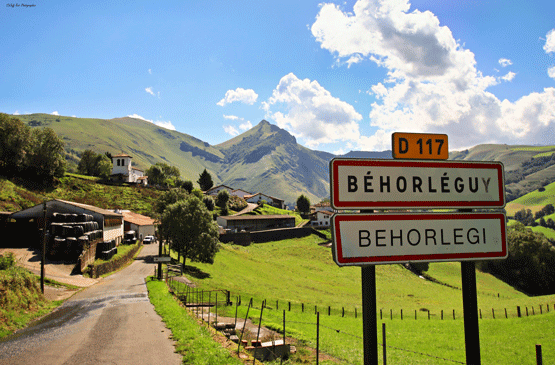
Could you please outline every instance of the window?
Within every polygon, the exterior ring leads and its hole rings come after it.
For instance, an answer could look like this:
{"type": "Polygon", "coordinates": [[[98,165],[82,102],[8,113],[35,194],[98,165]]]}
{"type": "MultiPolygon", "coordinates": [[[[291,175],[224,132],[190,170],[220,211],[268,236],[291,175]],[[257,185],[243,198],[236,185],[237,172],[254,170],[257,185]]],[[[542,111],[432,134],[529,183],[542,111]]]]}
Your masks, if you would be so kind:
{"type": "Polygon", "coordinates": [[[120,159],[117,159],[117,166],[120,166],[120,159]]]}

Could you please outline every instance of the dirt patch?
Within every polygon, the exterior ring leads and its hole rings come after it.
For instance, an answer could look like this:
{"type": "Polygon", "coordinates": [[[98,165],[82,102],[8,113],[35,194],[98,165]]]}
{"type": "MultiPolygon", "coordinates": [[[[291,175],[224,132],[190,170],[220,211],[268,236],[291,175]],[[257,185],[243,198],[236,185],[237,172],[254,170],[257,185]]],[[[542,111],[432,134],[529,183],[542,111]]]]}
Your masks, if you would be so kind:
{"type": "Polygon", "coordinates": [[[68,299],[70,297],[74,294],[80,290],[78,289],[69,289],[65,287],[57,287],[49,286],[45,285],[45,290],[44,294],[45,298],[51,301],[55,301],[68,299]]]}

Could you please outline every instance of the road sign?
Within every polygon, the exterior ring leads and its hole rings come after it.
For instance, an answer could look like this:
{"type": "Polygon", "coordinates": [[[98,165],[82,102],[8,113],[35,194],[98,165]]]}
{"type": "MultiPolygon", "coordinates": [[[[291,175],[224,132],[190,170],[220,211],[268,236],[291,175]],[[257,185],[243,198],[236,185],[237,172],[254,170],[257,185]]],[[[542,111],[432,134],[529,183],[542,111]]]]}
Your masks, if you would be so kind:
{"type": "Polygon", "coordinates": [[[167,256],[154,256],[153,259],[154,262],[157,263],[164,263],[171,262],[171,257],[167,256]]]}
{"type": "Polygon", "coordinates": [[[448,136],[445,134],[432,134],[410,133],[399,133],[397,132],[392,134],[392,150],[393,158],[398,159],[423,159],[446,160],[449,158],[448,143],[448,136]]]}
{"type": "Polygon", "coordinates": [[[387,264],[403,262],[457,261],[472,260],[498,259],[507,257],[505,217],[505,213],[377,213],[373,214],[335,214],[332,219],[333,258],[339,266],[378,264],[387,264]]]}
{"type": "Polygon", "coordinates": [[[499,162],[449,161],[414,161],[334,158],[330,163],[331,204],[334,209],[391,209],[430,208],[501,208],[505,206],[504,176],[503,164],[499,162]]]}

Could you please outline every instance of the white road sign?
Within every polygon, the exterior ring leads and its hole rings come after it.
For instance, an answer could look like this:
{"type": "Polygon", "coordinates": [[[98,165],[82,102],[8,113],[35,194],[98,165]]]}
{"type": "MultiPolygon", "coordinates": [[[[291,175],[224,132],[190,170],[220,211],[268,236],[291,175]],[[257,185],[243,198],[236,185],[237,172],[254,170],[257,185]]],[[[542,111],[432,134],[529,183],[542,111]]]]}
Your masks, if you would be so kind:
{"type": "Polygon", "coordinates": [[[330,163],[331,204],[334,209],[386,209],[435,208],[501,208],[505,206],[504,176],[503,164],[499,162],[435,161],[357,159],[335,158],[330,163]]]}
{"type": "Polygon", "coordinates": [[[171,262],[171,257],[167,256],[154,256],[153,259],[154,262],[157,263],[164,263],[171,262]]]}
{"type": "Polygon", "coordinates": [[[386,264],[403,262],[456,261],[507,258],[505,213],[377,213],[375,214],[335,214],[332,219],[333,256],[336,263],[340,266],[376,264],[386,264]]]}

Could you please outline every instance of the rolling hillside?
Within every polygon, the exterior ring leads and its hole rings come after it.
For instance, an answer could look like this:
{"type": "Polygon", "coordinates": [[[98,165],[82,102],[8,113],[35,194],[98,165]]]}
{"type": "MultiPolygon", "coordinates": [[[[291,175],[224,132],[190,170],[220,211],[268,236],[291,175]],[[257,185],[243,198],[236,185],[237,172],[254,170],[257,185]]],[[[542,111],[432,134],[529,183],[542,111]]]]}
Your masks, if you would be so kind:
{"type": "MultiPolygon", "coordinates": [[[[329,196],[329,161],[335,156],[329,153],[306,148],[298,144],[294,136],[282,129],[263,120],[251,129],[223,143],[213,146],[190,135],[165,129],[140,119],[126,117],[107,120],[66,117],[47,114],[32,114],[16,116],[32,127],[50,127],[65,141],[68,161],[75,167],[84,149],[91,149],[98,153],[109,152],[113,154],[123,152],[131,155],[136,166],[142,170],[158,162],[165,162],[180,169],[182,177],[195,182],[204,168],[210,172],[216,185],[223,184],[255,193],[262,192],[283,199],[288,203],[294,203],[300,194],[306,194],[313,203],[329,196]]],[[[487,144],[476,146],[464,151],[451,151],[450,160],[502,161],[505,167],[507,198],[513,200],[555,180],[555,146],[516,146],[487,144]]],[[[352,151],[343,157],[370,158],[391,158],[391,151],[376,152],[352,151]]]]}

